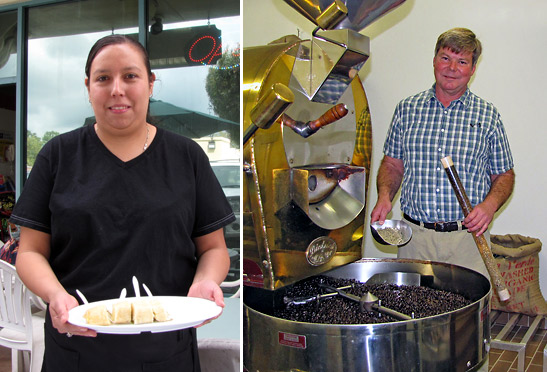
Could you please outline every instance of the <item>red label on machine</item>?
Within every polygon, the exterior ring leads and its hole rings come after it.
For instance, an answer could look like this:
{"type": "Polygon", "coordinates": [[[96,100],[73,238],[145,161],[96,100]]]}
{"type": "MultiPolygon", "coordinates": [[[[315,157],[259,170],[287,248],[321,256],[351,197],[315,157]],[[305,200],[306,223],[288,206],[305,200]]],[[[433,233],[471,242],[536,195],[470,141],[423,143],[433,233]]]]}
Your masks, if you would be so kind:
{"type": "Polygon", "coordinates": [[[306,347],[306,336],[282,332],[278,332],[278,340],[279,344],[286,346],[297,348],[305,349],[306,347]]]}

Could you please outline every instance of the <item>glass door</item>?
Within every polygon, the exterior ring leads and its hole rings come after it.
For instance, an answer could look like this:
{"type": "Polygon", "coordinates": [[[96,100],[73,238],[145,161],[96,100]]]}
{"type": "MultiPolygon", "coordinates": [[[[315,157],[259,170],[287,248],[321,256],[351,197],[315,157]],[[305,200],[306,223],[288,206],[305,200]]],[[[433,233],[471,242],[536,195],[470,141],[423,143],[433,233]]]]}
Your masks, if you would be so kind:
{"type": "Polygon", "coordinates": [[[16,122],[16,91],[17,53],[16,49],[17,45],[17,12],[12,12],[0,13],[0,240],[2,243],[7,241],[10,237],[8,220],[15,201],[15,193],[16,189],[15,180],[15,144],[16,122]]]}

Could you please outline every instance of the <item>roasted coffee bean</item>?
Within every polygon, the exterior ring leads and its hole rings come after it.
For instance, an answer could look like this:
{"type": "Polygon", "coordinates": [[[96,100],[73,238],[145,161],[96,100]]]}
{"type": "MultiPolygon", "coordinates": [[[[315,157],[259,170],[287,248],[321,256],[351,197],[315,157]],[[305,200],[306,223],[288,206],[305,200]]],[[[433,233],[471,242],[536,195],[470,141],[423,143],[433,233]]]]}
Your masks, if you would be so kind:
{"type": "MultiPolygon", "coordinates": [[[[450,312],[468,305],[472,301],[459,294],[423,286],[416,286],[385,284],[368,285],[352,279],[341,279],[322,276],[316,276],[297,283],[287,290],[285,296],[290,298],[299,297],[314,296],[330,292],[319,286],[320,282],[337,288],[342,286],[353,285],[344,291],[362,298],[369,291],[381,300],[380,305],[410,316],[414,313],[414,318],[421,318],[450,312]]],[[[274,309],[271,315],[288,320],[313,323],[336,324],[367,324],[392,322],[399,321],[382,313],[361,311],[358,302],[337,295],[311,301],[305,304],[287,304],[284,308],[274,309]]]]}

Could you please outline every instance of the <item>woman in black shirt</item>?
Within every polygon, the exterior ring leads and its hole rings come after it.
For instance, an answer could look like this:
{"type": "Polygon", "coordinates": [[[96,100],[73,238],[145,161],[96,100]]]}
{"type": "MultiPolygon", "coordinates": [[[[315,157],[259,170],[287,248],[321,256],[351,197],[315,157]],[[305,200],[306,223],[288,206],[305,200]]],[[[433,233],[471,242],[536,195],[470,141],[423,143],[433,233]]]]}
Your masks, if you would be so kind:
{"type": "Polygon", "coordinates": [[[80,289],[90,301],[118,298],[121,288],[131,288],[131,278],[135,276],[149,287],[154,295],[203,297],[224,306],[220,284],[228,273],[229,259],[222,228],[235,218],[205,154],[194,141],[153,126],[147,122],[147,112],[155,78],[145,50],[140,44],[125,36],[111,35],[99,40],[91,50],[86,67],[86,84],[97,123],[58,136],[46,144],[39,154],[29,178],[12,214],[11,221],[22,226],[19,252],[16,265],[21,278],[30,289],[48,303],[49,316],[46,317],[44,371],[52,372],[65,371],[199,371],[195,331],[191,329],[161,333],[143,333],[136,335],[115,335],[103,334],[68,323],[68,311],[79,305],[74,292],[80,289]]]}

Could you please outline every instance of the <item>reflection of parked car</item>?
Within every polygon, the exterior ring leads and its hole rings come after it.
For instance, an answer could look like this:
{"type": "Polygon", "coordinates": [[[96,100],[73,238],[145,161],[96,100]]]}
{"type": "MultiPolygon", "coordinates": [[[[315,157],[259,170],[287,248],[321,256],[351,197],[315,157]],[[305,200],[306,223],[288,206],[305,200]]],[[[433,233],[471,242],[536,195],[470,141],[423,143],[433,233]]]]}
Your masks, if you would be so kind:
{"type": "Polygon", "coordinates": [[[238,161],[212,161],[211,165],[214,172],[221,185],[226,196],[236,217],[237,220],[225,227],[225,237],[228,248],[238,248],[240,240],[240,178],[241,166],[238,161]]]}
{"type": "MultiPolygon", "coordinates": [[[[242,167],[238,161],[212,161],[211,166],[225,194],[236,217],[235,221],[224,228],[225,239],[230,255],[230,270],[225,280],[228,282],[234,282],[240,278],[240,186],[240,175],[242,167]]],[[[232,296],[237,291],[239,287],[226,287],[222,290],[225,296],[232,296]]]]}

